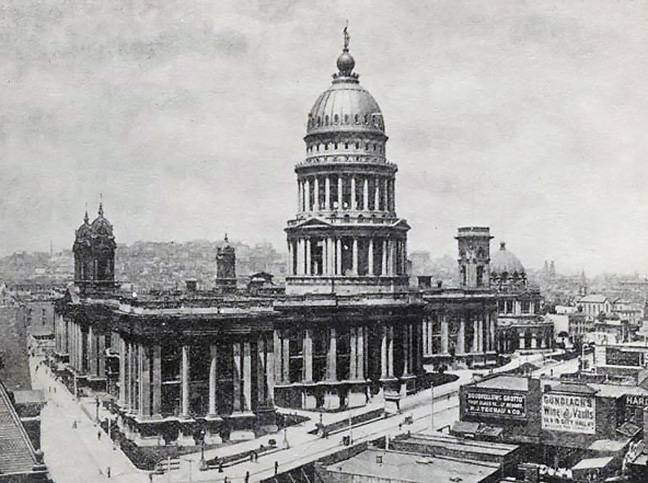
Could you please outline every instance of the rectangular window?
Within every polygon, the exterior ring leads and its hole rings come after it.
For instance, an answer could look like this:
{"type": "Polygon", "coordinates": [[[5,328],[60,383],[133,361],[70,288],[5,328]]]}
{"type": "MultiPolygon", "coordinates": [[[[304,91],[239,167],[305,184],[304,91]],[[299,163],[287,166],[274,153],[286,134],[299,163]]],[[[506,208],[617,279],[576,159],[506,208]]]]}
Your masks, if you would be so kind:
{"type": "Polygon", "coordinates": [[[523,314],[528,314],[530,309],[530,302],[528,301],[522,301],[521,304],[521,310],[523,314]]]}

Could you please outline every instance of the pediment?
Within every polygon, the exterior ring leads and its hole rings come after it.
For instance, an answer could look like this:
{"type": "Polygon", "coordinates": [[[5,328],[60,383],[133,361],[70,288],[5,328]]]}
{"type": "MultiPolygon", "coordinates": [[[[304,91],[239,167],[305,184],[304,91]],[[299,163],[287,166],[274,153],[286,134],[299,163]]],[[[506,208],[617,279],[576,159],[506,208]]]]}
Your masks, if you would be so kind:
{"type": "Polygon", "coordinates": [[[392,224],[392,227],[399,228],[406,230],[412,229],[411,228],[411,227],[407,222],[405,219],[400,219],[398,220],[392,224]]]}
{"type": "Polygon", "coordinates": [[[294,229],[295,228],[321,227],[328,227],[333,226],[329,222],[321,218],[317,217],[312,217],[299,224],[295,225],[294,229]]]}

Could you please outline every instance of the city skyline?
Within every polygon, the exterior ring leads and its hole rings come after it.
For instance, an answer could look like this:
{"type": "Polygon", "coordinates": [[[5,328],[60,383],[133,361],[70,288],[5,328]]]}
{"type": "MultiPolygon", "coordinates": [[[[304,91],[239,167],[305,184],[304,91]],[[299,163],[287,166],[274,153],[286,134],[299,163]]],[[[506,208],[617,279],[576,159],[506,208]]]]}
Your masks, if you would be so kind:
{"type": "Polygon", "coordinates": [[[568,6],[551,2],[532,5],[502,2],[495,4],[381,4],[367,17],[367,4],[339,2],[332,15],[323,15],[323,4],[247,2],[241,5],[169,8],[147,13],[144,7],[134,6],[132,24],[119,6],[93,11],[91,6],[42,19],[36,6],[22,5],[10,14],[31,26],[43,27],[35,37],[24,28],[4,56],[4,76],[16,89],[0,95],[5,114],[2,145],[5,176],[2,181],[0,256],[21,250],[47,250],[51,238],[56,248],[69,248],[87,201],[91,218],[102,192],[107,216],[113,222],[118,242],[220,239],[225,230],[235,239],[285,246],[284,222],[295,214],[294,164],[304,157],[305,120],[315,94],[326,86],[342,43],[341,28],[349,18],[352,48],[361,80],[383,108],[389,140],[387,157],[398,164],[398,212],[411,223],[410,249],[452,255],[457,225],[487,225],[527,266],[540,268],[545,259],[552,259],[567,272],[648,272],[648,256],[635,250],[648,236],[648,200],[640,185],[648,172],[638,161],[648,150],[640,128],[648,118],[643,87],[632,80],[644,78],[648,65],[641,55],[646,37],[637,18],[647,15],[630,2],[613,6],[601,2],[581,13],[577,2],[568,6]],[[113,34],[97,32],[97,25],[111,25],[113,34]],[[60,37],[58,20],[68,27],[60,37]]]}

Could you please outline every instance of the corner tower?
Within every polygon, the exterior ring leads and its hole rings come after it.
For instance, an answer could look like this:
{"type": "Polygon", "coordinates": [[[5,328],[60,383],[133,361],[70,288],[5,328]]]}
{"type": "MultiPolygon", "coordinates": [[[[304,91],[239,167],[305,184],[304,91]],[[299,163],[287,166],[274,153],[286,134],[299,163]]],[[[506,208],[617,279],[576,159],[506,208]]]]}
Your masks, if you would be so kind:
{"type": "Polygon", "coordinates": [[[73,248],[75,267],[75,284],[84,288],[88,287],[95,288],[112,288],[115,284],[114,265],[116,244],[112,225],[104,215],[103,204],[100,202],[97,216],[90,225],[87,211],[86,211],[83,224],[76,230],[73,248]]]}
{"type": "Polygon", "coordinates": [[[490,241],[492,238],[488,227],[459,227],[457,236],[459,259],[458,258],[460,285],[464,289],[487,288],[490,286],[490,241]]]}
{"type": "Polygon", "coordinates": [[[305,160],[296,165],[297,183],[297,214],[286,227],[289,256],[286,290],[287,294],[324,293],[391,292],[403,290],[407,285],[407,222],[396,215],[395,187],[396,165],[387,161],[385,125],[380,107],[370,93],[360,86],[358,74],[354,72],[355,62],[349,51],[349,37],[345,28],[343,51],[337,60],[338,73],[333,74],[332,85],[318,97],[308,115],[305,160]]]}

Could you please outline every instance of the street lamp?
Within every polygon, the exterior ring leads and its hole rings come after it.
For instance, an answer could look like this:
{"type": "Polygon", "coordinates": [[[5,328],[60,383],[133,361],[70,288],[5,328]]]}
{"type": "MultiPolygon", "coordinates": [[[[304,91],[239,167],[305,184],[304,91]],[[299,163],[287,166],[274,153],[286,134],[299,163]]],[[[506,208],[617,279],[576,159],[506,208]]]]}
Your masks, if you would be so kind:
{"type": "Polygon", "coordinates": [[[431,432],[434,432],[434,388],[433,381],[431,378],[430,389],[431,395],[430,399],[431,409],[431,416],[430,420],[431,428],[431,432]]]}
{"type": "Polygon", "coordinates": [[[205,437],[206,433],[204,429],[202,429],[200,434],[201,438],[201,449],[200,466],[200,470],[204,471],[205,470],[207,469],[207,466],[205,458],[205,437]]]}

